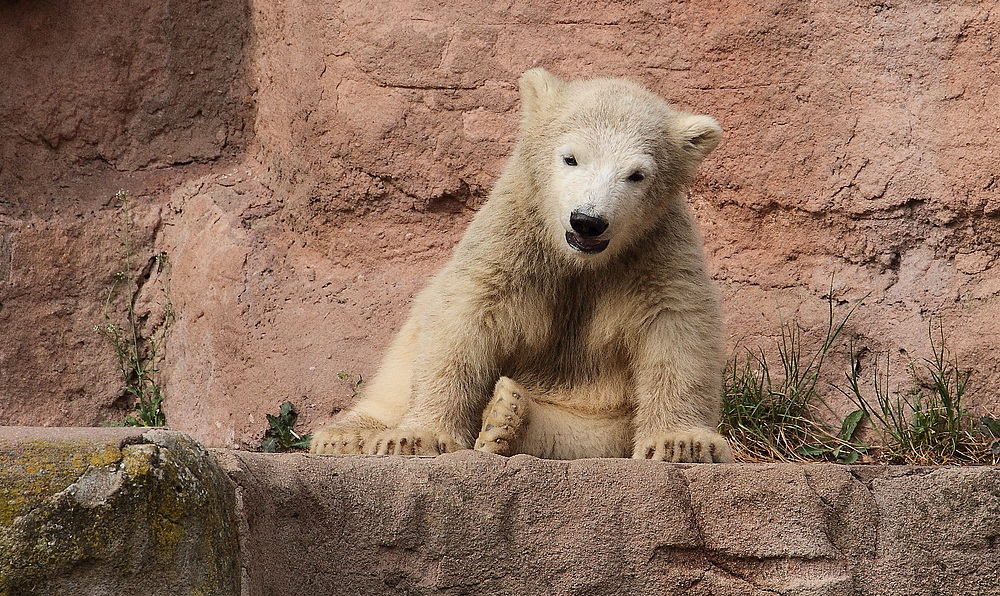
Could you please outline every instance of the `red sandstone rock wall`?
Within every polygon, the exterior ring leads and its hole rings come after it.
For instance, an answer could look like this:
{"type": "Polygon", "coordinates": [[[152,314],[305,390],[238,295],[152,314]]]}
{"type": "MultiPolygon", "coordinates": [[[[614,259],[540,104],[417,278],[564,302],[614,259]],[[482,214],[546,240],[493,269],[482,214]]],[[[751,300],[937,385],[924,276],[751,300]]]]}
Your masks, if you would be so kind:
{"type": "Polygon", "coordinates": [[[99,4],[86,7],[96,18],[81,19],[41,5],[10,4],[0,9],[0,51],[13,57],[12,82],[0,95],[0,375],[0,423],[81,424],[116,417],[114,359],[91,332],[115,261],[113,191],[124,186],[136,195],[149,254],[168,253],[170,296],[178,318],[169,330],[163,365],[169,424],[215,446],[254,441],[266,425],[262,415],[289,398],[309,424],[348,404],[352,387],[336,373],[371,374],[413,291],[442,261],[492,184],[513,141],[517,122],[516,77],[525,69],[540,64],[563,76],[621,75],[639,79],[679,106],[717,116],[726,130],[725,142],[705,164],[691,194],[715,275],[724,291],[730,336],[749,341],[776,333],[779,315],[817,331],[824,324],[831,279],[839,309],[869,295],[848,326],[863,348],[892,352],[899,383],[909,383],[903,362],[928,356],[927,324],[942,320],[951,346],[971,368],[979,408],[1000,406],[997,247],[1000,230],[1000,118],[996,45],[1000,24],[992,3],[957,2],[598,3],[544,7],[533,3],[303,2],[202,3],[189,0],[118,15],[99,4]]]}
{"type": "Polygon", "coordinates": [[[68,4],[53,2],[7,2],[0,4],[0,424],[84,425],[121,418],[122,397],[114,353],[92,329],[103,321],[102,306],[119,263],[118,216],[112,201],[117,189],[129,189],[134,199],[136,263],[142,267],[158,251],[163,221],[159,211],[180,181],[208,169],[185,165],[230,159],[245,143],[254,118],[245,69],[250,27],[245,6],[194,1],[111,3],[87,0],[68,4]]]}

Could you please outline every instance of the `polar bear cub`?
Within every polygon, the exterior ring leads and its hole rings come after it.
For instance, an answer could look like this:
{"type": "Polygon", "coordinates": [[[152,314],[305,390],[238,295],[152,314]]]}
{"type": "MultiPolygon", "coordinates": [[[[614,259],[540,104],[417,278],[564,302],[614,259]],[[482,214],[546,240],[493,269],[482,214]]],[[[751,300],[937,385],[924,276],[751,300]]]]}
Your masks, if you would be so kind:
{"type": "Polygon", "coordinates": [[[607,78],[567,82],[538,67],[520,77],[522,117],[519,139],[494,189],[444,267],[415,298],[410,315],[357,404],[334,423],[313,433],[312,452],[435,455],[469,447],[505,455],[524,453],[546,458],[629,457],[682,462],[728,462],[733,460],[728,443],[716,430],[721,400],[721,319],[718,294],[706,270],[700,238],[686,201],[686,187],[698,165],[719,143],[722,130],[713,118],[676,111],[651,92],[627,80],[607,78]]]}

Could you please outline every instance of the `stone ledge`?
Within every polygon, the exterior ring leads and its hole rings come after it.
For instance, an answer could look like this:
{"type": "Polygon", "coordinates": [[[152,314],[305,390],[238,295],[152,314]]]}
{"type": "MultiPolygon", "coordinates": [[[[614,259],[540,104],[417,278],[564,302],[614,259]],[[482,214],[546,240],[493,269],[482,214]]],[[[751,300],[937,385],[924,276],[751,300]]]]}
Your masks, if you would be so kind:
{"type": "Polygon", "coordinates": [[[213,451],[239,487],[245,552],[245,595],[298,593],[391,594],[660,594],[710,595],[1000,594],[1000,468],[932,468],[778,464],[680,465],[628,460],[547,461],[525,456],[503,458],[469,451],[432,458],[284,455],[213,451]]]}
{"type": "Polygon", "coordinates": [[[321,456],[206,450],[184,435],[159,429],[0,429],[0,594],[205,594],[257,596],[292,594],[629,594],[751,595],[1000,594],[1000,468],[934,468],[772,464],[682,465],[626,460],[547,461],[525,456],[505,458],[468,451],[432,458],[321,456]]]}

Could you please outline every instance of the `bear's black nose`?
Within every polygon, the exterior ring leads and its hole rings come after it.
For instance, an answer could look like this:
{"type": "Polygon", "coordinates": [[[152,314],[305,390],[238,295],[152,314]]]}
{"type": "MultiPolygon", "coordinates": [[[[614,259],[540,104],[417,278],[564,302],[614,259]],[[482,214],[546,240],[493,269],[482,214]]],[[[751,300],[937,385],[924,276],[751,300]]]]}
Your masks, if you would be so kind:
{"type": "Polygon", "coordinates": [[[570,217],[570,224],[574,231],[584,238],[594,238],[599,236],[605,232],[609,225],[607,221],[601,218],[588,215],[577,211],[573,211],[570,217]]]}

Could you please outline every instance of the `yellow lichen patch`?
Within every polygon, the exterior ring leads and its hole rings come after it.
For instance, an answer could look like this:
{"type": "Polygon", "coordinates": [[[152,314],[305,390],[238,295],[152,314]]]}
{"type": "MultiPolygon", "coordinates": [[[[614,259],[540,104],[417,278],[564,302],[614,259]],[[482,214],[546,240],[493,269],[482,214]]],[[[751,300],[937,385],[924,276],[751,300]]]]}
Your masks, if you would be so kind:
{"type": "Polygon", "coordinates": [[[108,444],[101,448],[97,449],[90,455],[89,462],[92,467],[101,467],[110,465],[119,461],[122,457],[122,451],[115,445],[108,444]]]}
{"type": "Polygon", "coordinates": [[[163,516],[153,514],[149,520],[150,529],[153,541],[155,555],[161,564],[167,565],[176,558],[178,549],[186,534],[182,525],[163,516]]]}
{"type": "Polygon", "coordinates": [[[171,593],[229,594],[238,592],[239,565],[234,496],[224,472],[196,442],[166,431],[142,436],[147,443],[121,447],[101,441],[76,446],[42,441],[0,446],[0,498],[0,518],[9,522],[0,526],[0,594],[61,593],[56,587],[100,569],[109,593],[151,593],[167,584],[185,587],[171,593]],[[23,493],[25,487],[34,487],[34,494],[23,493]]]}
{"type": "Polygon", "coordinates": [[[149,486],[154,492],[150,495],[148,521],[155,552],[160,564],[167,564],[176,557],[179,546],[185,537],[185,530],[180,522],[194,510],[184,502],[184,493],[177,469],[178,462],[173,460],[169,449],[153,444],[127,446],[122,452],[122,469],[135,485],[149,486]]]}
{"type": "Polygon", "coordinates": [[[42,501],[63,490],[74,482],[90,467],[113,464],[122,457],[116,442],[105,443],[46,440],[36,440],[23,442],[0,450],[0,526],[9,526],[12,522],[42,501]]]}
{"type": "Polygon", "coordinates": [[[158,449],[157,445],[147,444],[133,445],[125,447],[122,453],[121,460],[124,471],[126,475],[136,478],[148,475],[153,471],[157,457],[158,449]]]}

